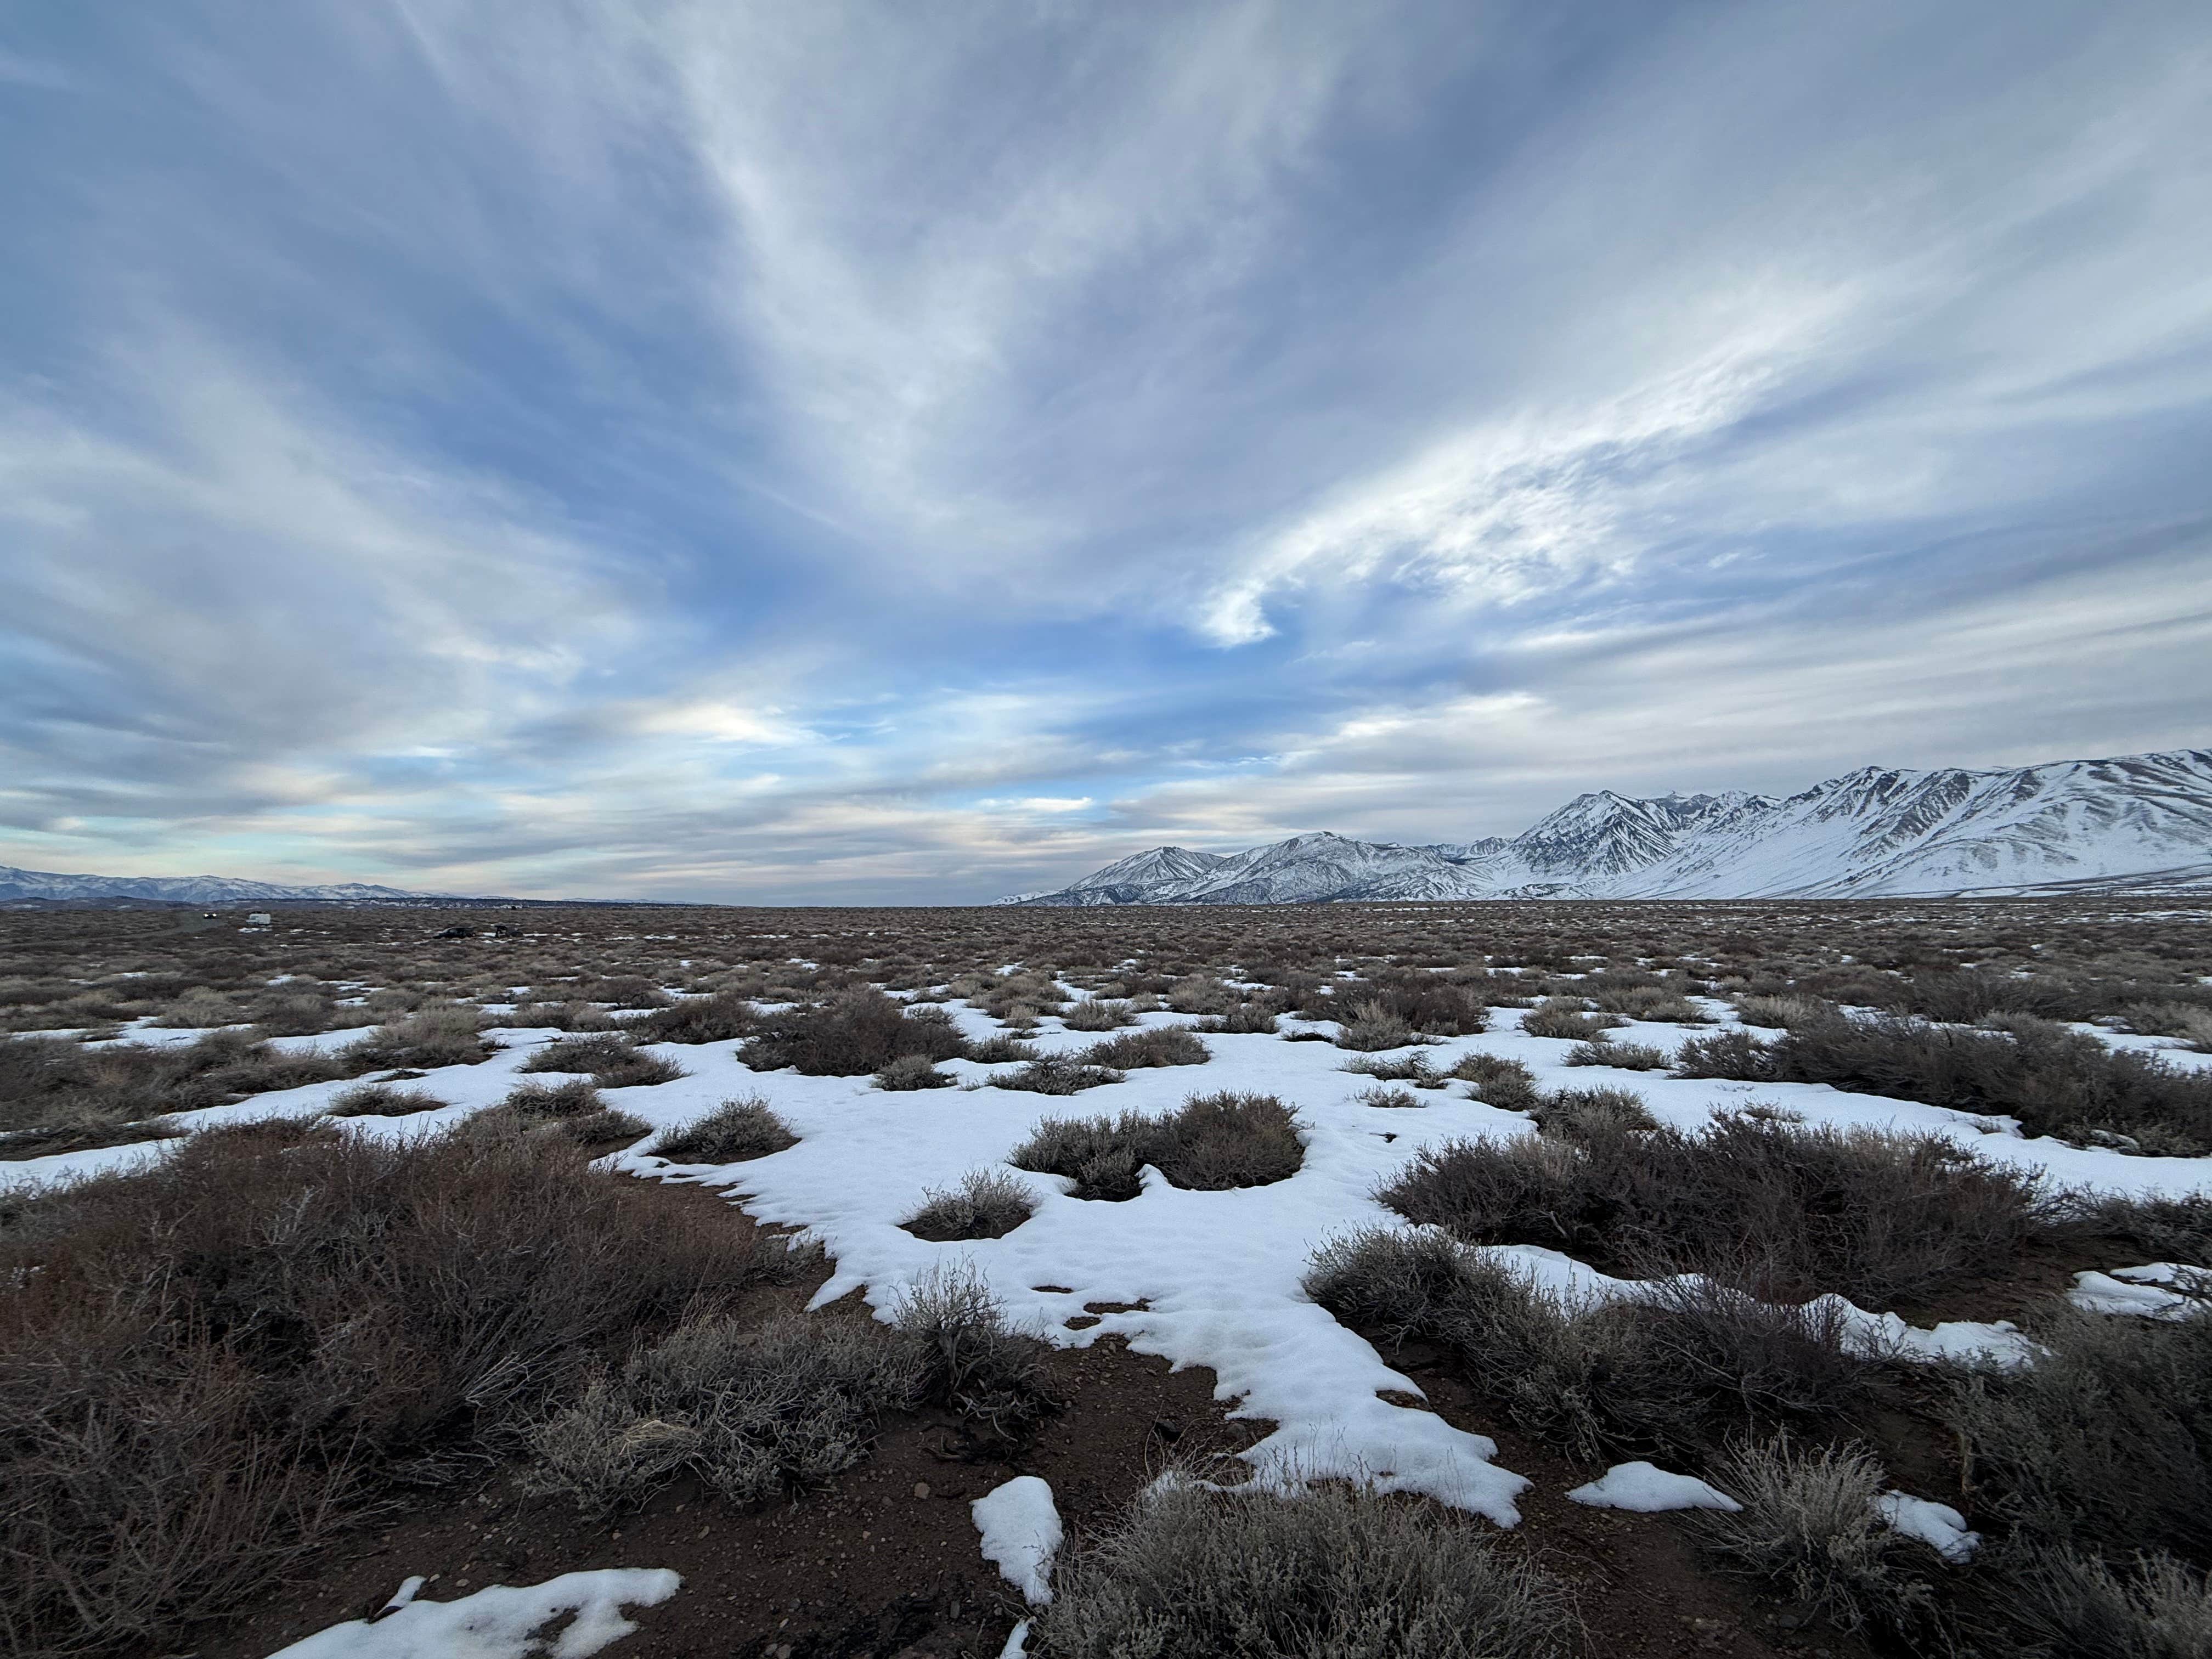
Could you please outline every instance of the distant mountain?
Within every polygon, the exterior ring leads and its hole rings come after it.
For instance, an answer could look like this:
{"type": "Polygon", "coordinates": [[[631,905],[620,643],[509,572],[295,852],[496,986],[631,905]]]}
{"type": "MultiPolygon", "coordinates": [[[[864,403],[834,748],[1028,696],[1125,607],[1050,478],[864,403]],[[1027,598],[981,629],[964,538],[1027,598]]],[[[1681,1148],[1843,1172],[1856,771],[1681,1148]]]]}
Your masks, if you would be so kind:
{"type": "Polygon", "coordinates": [[[1509,898],[1989,896],[2066,891],[2212,892],[2212,750],[2191,750],[2001,770],[1862,769],[1787,797],[1731,792],[1634,799],[1604,790],[1578,796],[1516,837],[1423,846],[1367,842],[1319,833],[1227,855],[1166,847],[1136,854],[1061,890],[1005,901],[1035,906],[1509,898]]]}
{"type": "Polygon", "coordinates": [[[97,903],[134,900],[146,902],[231,907],[256,902],[348,902],[422,900],[438,896],[368,884],[349,883],[301,886],[208,876],[173,878],[137,878],[46,872],[0,866],[0,902],[16,901],[97,903]]]}

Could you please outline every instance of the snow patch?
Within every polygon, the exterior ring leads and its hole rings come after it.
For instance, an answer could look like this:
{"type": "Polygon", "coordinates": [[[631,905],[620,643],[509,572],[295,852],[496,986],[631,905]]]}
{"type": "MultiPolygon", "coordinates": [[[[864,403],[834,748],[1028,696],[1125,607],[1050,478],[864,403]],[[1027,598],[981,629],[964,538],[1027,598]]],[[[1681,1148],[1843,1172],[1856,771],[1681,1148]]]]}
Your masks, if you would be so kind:
{"type": "Polygon", "coordinates": [[[272,1659],[586,1659],[638,1628],[621,1610],[626,1606],[656,1606],[673,1595],[682,1583],[679,1574],[665,1569],[605,1569],[568,1573],[529,1587],[492,1586],[445,1603],[416,1599],[423,1580],[410,1578],[375,1621],[353,1620],[327,1628],[281,1650],[272,1659]],[[575,1616],[548,1648],[533,1633],[568,1613],[575,1616]]]}
{"type": "Polygon", "coordinates": [[[1893,1490],[1877,1496],[1874,1505],[1881,1520],[1895,1531],[1928,1544],[1947,1560],[1959,1565],[1972,1559],[1981,1541],[1980,1534],[1968,1529],[1963,1515],[1949,1505],[1893,1490]]]}
{"type": "Polygon", "coordinates": [[[1742,1505],[1697,1477],[1662,1470],[1649,1462],[1636,1461],[1611,1467],[1601,1479],[1566,1492],[1569,1500],[1589,1506],[1648,1513],[1690,1509],[1705,1509],[1737,1511],[1742,1505]]]}
{"type": "Polygon", "coordinates": [[[981,1536],[981,1554],[998,1566],[1003,1577],[1021,1591],[1031,1607],[1047,1606],[1053,1597],[1048,1578],[1062,1538],[1062,1526],[1049,1485],[1040,1477],[1024,1475],[1008,1480],[971,1504],[971,1513],[981,1536]]]}

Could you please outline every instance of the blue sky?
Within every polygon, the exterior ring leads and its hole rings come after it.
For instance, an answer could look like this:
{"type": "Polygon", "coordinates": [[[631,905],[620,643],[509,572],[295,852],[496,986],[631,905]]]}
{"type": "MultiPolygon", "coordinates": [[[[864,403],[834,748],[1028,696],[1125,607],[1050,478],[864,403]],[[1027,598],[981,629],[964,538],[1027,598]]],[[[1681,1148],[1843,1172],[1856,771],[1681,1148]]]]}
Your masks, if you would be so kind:
{"type": "Polygon", "coordinates": [[[1794,788],[1862,763],[1996,765],[2205,743],[2212,669],[2212,17],[2201,4],[1040,5],[476,5],[423,0],[99,7],[31,0],[0,18],[0,861],[46,869],[365,879],[452,890],[777,902],[963,902],[1060,881],[1161,841],[1226,849],[1311,829],[1417,842],[1514,832],[1580,789],[1794,788]]]}

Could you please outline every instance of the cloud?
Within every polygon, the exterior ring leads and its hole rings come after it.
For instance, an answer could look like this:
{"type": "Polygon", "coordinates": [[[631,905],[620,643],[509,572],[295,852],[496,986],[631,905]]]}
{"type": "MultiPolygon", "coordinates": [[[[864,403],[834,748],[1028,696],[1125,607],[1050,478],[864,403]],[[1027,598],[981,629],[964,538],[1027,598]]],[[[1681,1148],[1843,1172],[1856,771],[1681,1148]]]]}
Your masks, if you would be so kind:
{"type": "Polygon", "coordinates": [[[2183,11],[2028,9],[2001,33],[1940,9],[1392,5],[1376,14],[1233,4],[1177,15],[1051,7],[946,16],[871,5],[504,9],[456,0],[264,17],[185,3],[140,30],[18,29],[0,70],[36,68],[0,203],[16,234],[0,290],[12,375],[0,391],[0,859],[48,867],[289,869],[451,888],[708,897],[972,899],[1061,878],[1160,839],[1224,846],[1314,827],[1424,840],[1512,830],[1582,787],[1790,787],[1867,760],[1992,763],[2193,740],[2212,400],[2212,137],[2199,112],[2212,33],[2183,11]]]}

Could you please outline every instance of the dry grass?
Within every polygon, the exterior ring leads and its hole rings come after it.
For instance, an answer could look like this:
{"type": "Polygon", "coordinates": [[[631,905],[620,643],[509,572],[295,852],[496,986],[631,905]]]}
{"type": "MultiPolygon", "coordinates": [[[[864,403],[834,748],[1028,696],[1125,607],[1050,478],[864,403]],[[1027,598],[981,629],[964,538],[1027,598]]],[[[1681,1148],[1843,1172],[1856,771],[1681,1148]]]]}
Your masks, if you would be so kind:
{"type": "Polygon", "coordinates": [[[337,1117],[369,1115],[395,1117],[443,1109],[449,1103],[420,1090],[402,1089],[387,1083],[359,1085],[334,1095],[325,1109],[328,1115],[337,1117]]]}
{"type": "Polygon", "coordinates": [[[1000,1170],[977,1170],[970,1172],[951,1190],[931,1189],[925,1193],[923,1204],[899,1224],[915,1237],[936,1243],[994,1238],[1005,1236],[1026,1221],[1035,1212],[1037,1204],[1024,1184],[1000,1170]]]}

